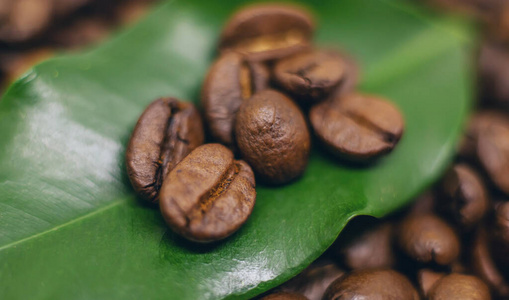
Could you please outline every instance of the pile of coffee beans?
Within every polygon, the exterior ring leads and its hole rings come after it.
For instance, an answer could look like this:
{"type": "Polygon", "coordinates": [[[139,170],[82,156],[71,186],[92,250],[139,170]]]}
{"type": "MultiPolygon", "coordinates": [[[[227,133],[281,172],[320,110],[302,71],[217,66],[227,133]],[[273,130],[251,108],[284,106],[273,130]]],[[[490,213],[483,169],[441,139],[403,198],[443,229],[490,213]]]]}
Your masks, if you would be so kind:
{"type": "Polygon", "coordinates": [[[234,14],[225,24],[218,43],[219,56],[212,65],[203,84],[201,99],[204,121],[195,105],[172,98],[161,98],[150,104],[140,117],[127,147],[126,158],[128,175],[134,189],[140,197],[151,203],[158,203],[164,218],[173,231],[190,240],[200,242],[210,242],[224,239],[239,229],[252,213],[256,198],[255,179],[269,185],[282,185],[296,180],[305,172],[310,155],[312,134],[338,158],[357,163],[369,163],[394,149],[403,134],[404,122],[401,113],[392,103],[377,96],[360,94],[355,91],[358,75],[357,65],[349,56],[336,50],[315,48],[311,43],[316,24],[309,12],[300,7],[278,4],[265,4],[245,7],[234,14]],[[209,133],[213,143],[205,145],[205,133],[209,133]]]}
{"type": "Polygon", "coordinates": [[[462,141],[459,146],[455,162],[434,187],[416,199],[413,205],[404,211],[380,220],[370,217],[359,217],[350,222],[338,239],[326,253],[298,276],[280,286],[261,299],[307,299],[311,300],[354,299],[435,299],[464,300],[509,299],[509,194],[509,114],[484,104],[471,118],[462,141]]]}

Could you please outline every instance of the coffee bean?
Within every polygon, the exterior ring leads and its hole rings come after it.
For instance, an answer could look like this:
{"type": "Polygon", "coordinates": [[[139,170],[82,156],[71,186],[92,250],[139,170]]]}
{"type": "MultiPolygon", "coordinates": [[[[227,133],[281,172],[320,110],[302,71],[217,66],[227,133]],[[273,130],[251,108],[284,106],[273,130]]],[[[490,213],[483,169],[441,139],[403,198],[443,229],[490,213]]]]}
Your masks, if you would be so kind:
{"type": "Polygon", "coordinates": [[[491,247],[494,259],[499,265],[504,266],[504,269],[509,269],[509,202],[505,202],[500,204],[496,207],[496,211],[494,220],[493,220],[490,232],[491,236],[491,247]]]}
{"type": "Polygon", "coordinates": [[[234,147],[233,128],[235,116],[242,102],[249,98],[256,92],[266,89],[268,85],[269,73],[267,67],[260,63],[251,63],[244,61],[241,55],[233,52],[227,52],[220,57],[213,65],[209,71],[203,86],[202,93],[202,103],[205,113],[205,119],[209,126],[210,131],[214,139],[230,147],[234,147]]]}
{"type": "Polygon", "coordinates": [[[282,292],[278,292],[266,296],[260,299],[261,300],[309,300],[306,297],[296,293],[282,292]]]}
{"type": "Polygon", "coordinates": [[[505,109],[509,109],[509,53],[506,47],[491,41],[483,42],[480,52],[478,61],[480,94],[483,101],[490,105],[494,105],[505,109]]]}
{"type": "Polygon", "coordinates": [[[435,263],[441,265],[448,265],[458,259],[460,250],[460,242],[458,236],[449,225],[436,216],[428,214],[426,215],[412,215],[407,217],[401,222],[397,236],[397,241],[401,249],[410,257],[417,261],[425,263],[435,263]]]}
{"type": "Polygon", "coordinates": [[[503,124],[491,123],[492,124],[478,136],[477,147],[477,154],[479,161],[493,183],[502,191],[507,194],[509,194],[509,128],[503,124]]]}
{"type": "Polygon", "coordinates": [[[471,116],[464,136],[462,141],[460,145],[459,152],[460,157],[470,160],[477,160],[477,149],[478,141],[479,137],[485,133],[492,126],[509,128],[509,118],[505,115],[496,111],[490,110],[476,112],[476,113],[471,116]]]}
{"type": "Polygon", "coordinates": [[[368,300],[392,300],[396,299],[413,300],[418,300],[419,296],[416,290],[407,278],[398,272],[391,270],[359,270],[350,273],[339,278],[330,285],[324,295],[322,300],[355,300],[359,299],[368,300]]]}
{"type": "Polygon", "coordinates": [[[493,260],[491,256],[488,244],[487,232],[484,227],[477,231],[473,245],[472,254],[472,261],[471,263],[474,273],[479,276],[482,280],[488,284],[494,293],[496,295],[502,299],[509,299],[509,283],[501,273],[497,265],[493,260]]]}
{"type": "Polygon", "coordinates": [[[274,68],[274,75],[278,85],[297,98],[306,101],[318,101],[322,100],[332,92],[343,80],[346,74],[346,64],[338,52],[328,50],[315,50],[313,51],[297,54],[281,60],[277,62],[274,68]]]}
{"type": "Polygon", "coordinates": [[[269,184],[281,184],[289,182],[302,174],[307,166],[310,150],[310,137],[304,116],[297,105],[284,95],[273,90],[266,90],[256,94],[247,101],[243,102],[236,117],[235,132],[238,147],[243,158],[249,163],[260,178],[269,184]]]}
{"type": "Polygon", "coordinates": [[[201,118],[195,107],[190,103],[182,102],[174,98],[162,98],[153,102],[148,106],[139,119],[134,129],[126,151],[126,162],[128,175],[134,189],[144,200],[157,203],[159,190],[164,180],[172,169],[189,153],[204,142],[204,134],[201,118]]]}
{"type": "Polygon", "coordinates": [[[244,161],[234,160],[232,151],[219,144],[207,144],[197,148],[179,163],[170,173],[161,188],[160,197],[160,208],[166,222],[174,231],[191,240],[201,242],[209,242],[223,239],[234,233],[249,217],[254,207],[256,195],[254,175],[250,167],[244,161]]]}
{"type": "Polygon", "coordinates": [[[445,273],[437,272],[435,272],[429,269],[423,269],[418,272],[417,278],[418,282],[418,283],[422,293],[426,298],[433,287],[440,279],[446,275],[445,273]]]}
{"type": "Polygon", "coordinates": [[[244,55],[250,60],[261,61],[281,58],[310,48],[310,42],[314,28],[314,23],[309,13],[305,10],[290,5],[270,4],[263,4],[249,6],[235,13],[225,25],[221,34],[219,48],[223,50],[231,49],[244,55]]]}
{"type": "Polygon", "coordinates": [[[278,288],[279,289],[286,292],[294,292],[305,296],[310,300],[321,300],[324,293],[328,286],[335,280],[344,274],[344,271],[342,270],[331,261],[324,258],[319,258],[298,275],[278,288]]]}
{"type": "Polygon", "coordinates": [[[344,265],[351,269],[361,269],[384,268],[388,268],[393,266],[395,262],[395,256],[392,249],[393,227],[391,223],[387,222],[381,222],[373,218],[362,218],[358,217],[349,223],[342,234],[342,238],[333,245],[332,250],[341,258],[344,265]]]}
{"type": "Polygon", "coordinates": [[[377,97],[357,94],[351,94],[336,98],[315,105],[310,112],[310,120],[315,133],[331,152],[341,157],[352,161],[361,162],[369,161],[393,150],[403,134],[404,128],[404,122],[401,114],[394,105],[377,97]]]}
{"type": "Polygon", "coordinates": [[[441,187],[440,191],[441,197],[437,204],[439,210],[443,211],[445,215],[453,219],[462,229],[469,230],[479,223],[486,214],[490,205],[487,191],[480,176],[471,168],[465,164],[458,164],[451,168],[447,173],[441,183],[441,187]]]}
{"type": "Polygon", "coordinates": [[[360,69],[357,63],[354,58],[349,55],[344,53],[340,53],[345,66],[344,70],[345,70],[340,84],[334,90],[329,97],[332,99],[340,97],[354,92],[359,82],[361,74],[360,73],[360,69]]]}
{"type": "Polygon", "coordinates": [[[491,298],[490,292],[487,286],[479,279],[474,276],[459,274],[451,274],[442,278],[437,282],[435,284],[429,293],[428,300],[490,300],[491,298]]]}

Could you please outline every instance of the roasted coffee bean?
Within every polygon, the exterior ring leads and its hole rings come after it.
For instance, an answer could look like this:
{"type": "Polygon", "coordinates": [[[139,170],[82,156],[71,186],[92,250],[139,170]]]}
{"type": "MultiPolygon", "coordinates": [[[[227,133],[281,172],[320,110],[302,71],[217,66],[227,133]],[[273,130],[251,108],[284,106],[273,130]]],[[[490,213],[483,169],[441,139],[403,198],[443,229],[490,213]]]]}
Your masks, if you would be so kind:
{"type": "Polygon", "coordinates": [[[314,23],[311,16],[307,11],[293,6],[276,4],[263,4],[259,5],[248,6],[234,14],[224,27],[220,39],[219,48],[224,51],[230,49],[245,55],[249,60],[260,61],[280,58],[308,49],[314,28],[314,23]]]}
{"type": "Polygon", "coordinates": [[[477,152],[478,158],[483,168],[492,182],[502,191],[507,194],[509,194],[509,127],[502,124],[498,124],[492,123],[488,128],[479,135],[477,143],[477,152]]]}
{"type": "Polygon", "coordinates": [[[505,269],[509,269],[509,202],[505,202],[498,205],[496,208],[495,218],[494,218],[492,227],[490,231],[491,237],[491,247],[494,259],[499,265],[503,265],[505,269]]]}
{"type": "Polygon", "coordinates": [[[320,139],[334,154],[352,161],[363,162],[368,161],[393,150],[403,134],[404,128],[404,122],[401,113],[394,105],[377,97],[358,94],[351,94],[336,98],[315,105],[310,112],[310,119],[314,131],[320,139]]]}
{"type": "Polygon", "coordinates": [[[405,218],[399,226],[399,231],[397,237],[397,241],[402,250],[410,257],[419,262],[428,263],[434,262],[440,265],[448,265],[458,259],[460,251],[460,242],[458,236],[449,225],[436,216],[429,214],[425,215],[412,215],[405,218]]]}
{"type": "Polygon", "coordinates": [[[479,279],[473,276],[458,274],[451,274],[442,278],[434,285],[429,293],[428,299],[431,300],[490,300],[491,298],[490,292],[487,286],[479,279]]]}
{"type": "Polygon", "coordinates": [[[284,95],[273,90],[266,90],[256,94],[247,101],[243,102],[236,117],[235,128],[235,134],[238,147],[242,156],[250,165],[261,179],[270,184],[281,184],[289,182],[302,174],[307,166],[310,150],[310,137],[304,116],[297,105],[284,95]]]}
{"type": "Polygon", "coordinates": [[[490,105],[494,105],[502,108],[509,109],[509,52],[506,47],[491,41],[483,42],[480,52],[478,61],[480,94],[483,101],[490,105]]]}
{"type": "Polygon", "coordinates": [[[269,73],[268,68],[260,63],[251,63],[244,61],[241,55],[233,52],[226,52],[212,66],[205,80],[202,91],[202,103],[205,113],[205,117],[211,133],[214,139],[230,147],[234,147],[233,129],[235,116],[242,102],[249,98],[256,92],[266,89],[268,85],[269,73]]]}
{"type": "Polygon", "coordinates": [[[401,274],[393,270],[362,270],[354,271],[341,277],[332,283],[327,289],[322,300],[355,300],[359,299],[368,300],[393,300],[397,299],[406,300],[418,300],[419,296],[416,290],[407,278],[401,274]]]}
{"type": "Polygon", "coordinates": [[[253,210],[256,196],[254,175],[250,167],[243,161],[234,159],[232,151],[219,144],[206,144],[197,148],[179,163],[170,173],[161,188],[160,197],[160,209],[167,224],[176,232],[190,240],[201,242],[210,242],[225,238],[232,234],[244,224],[253,210]]]}
{"type": "Polygon", "coordinates": [[[330,260],[322,258],[319,259],[311,264],[311,265],[298,275],[289,281],[283,284],[279,289],[286,292],[294,292],[305,296],[310,300],[321,300],[324,293],[328,286],[335,280],[344,274],[344,271],[342,270],[330,260]]]}
{"type": "Polygon", "coordinates": [[[313,51],[297,54],[281,60],[277,62],[274,68],[274,76],[278,85],[297,98],[306,101],[317,101],[322,100],[332,92],[342,81],[346,74],[346,64],[338,52],[330,50],[315,50],[313,51]]]}
{"type": "Polygon", "coordinates": [[[278,292],[266,296],[260,299],[261,300],[309,300],[306,297],[296,293],[282,292],[278,292]]]}
{"type": "Polygon", "coordinates": [[[134,189],[142,198],[150,202],[157,202],[160,188],[164,180],[172,169],[189,153],[204,142],[203,126],[200,115],[193,104],[180,101],[174,98],[162,98],[153,102],[148,106],[139,119],[134,129],[126,151],[126,162],[128,175],[134,189]]]}
{"type": "Polygon", "coordinates": [[[490,205],[486,189],[479,175],[471,168],[465,164],[457,164],[451,169],[447,173],[441,183],[440,194],[442,196],[437,199],[437,203],[438,209],[442,211],[448,217],[450,217],[463,229],[469,230],[479,223],[486,214],[490,205]]]}
{"type": "Polygon", "coordinates": [[[384,268],[388,268],[393,266],[395,262],[395,256],[392,249],[393,225],[388,222],[382,222],[372,218],[356,218],[348,224],[341,236],[332,248],[342,260],[345,266],[351,269],[361,269],[384,268]]]}
{"type": "Polygon", "coordinates": [[[426,297],[427,297],[434,284],[447,274],[444,273],[438,272],[435,272],[429,269],[423,269],[418,272],[418,274],[417,278],[422,294],[426,297]]]}
{"type": "Polygon", "coordinates": [[[360,69],[357,63],[354,58],[347,54],[341,52],[341,56],[345,65],[345,71],[342,78],[341,82],[330,95],[329,98],[330,99],[338,98],[343,96],[354,92],[359,82],[361,74],[360,73],[360,69]]]}
{"type": "Polygon", "coordinates": [[[487,231],[482,227],[477,233],[473,244],[472,257],[472,268],[475,274],[479,276],[483,281],[487,283],[494,292],[494,294],[503,299],[509,299],[509,283],[501,273],[497,265],[492,259],[488,245],[487,231]]]}

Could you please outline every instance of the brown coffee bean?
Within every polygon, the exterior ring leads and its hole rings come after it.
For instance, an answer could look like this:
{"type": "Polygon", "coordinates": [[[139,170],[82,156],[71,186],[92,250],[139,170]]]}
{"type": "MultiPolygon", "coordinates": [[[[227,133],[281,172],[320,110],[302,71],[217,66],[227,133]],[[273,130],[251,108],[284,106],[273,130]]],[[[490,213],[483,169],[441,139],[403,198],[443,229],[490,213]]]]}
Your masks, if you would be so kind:
{"type": "Polygon", "coordinates": [[[278,292],[266,296],[260,299],[261,300],[307,300],[309,299],[304,296],[296,293],[282,292],[278,292]]]}
{"type": "Polygon", "coordinates": [[[126,162],[128,175],[134,189],[142,198],[150,202],[157,202],[160,188],[164,180],[172,169],[189,153],[204,142],[203,126],[200,115],[193,104],[180,101],[174,98],[161,98],[151,103],[140,117],[134,129],[126,151],[126,162]]]}
{"type": "Polygon", "coordinates": [[[345,266],[354,270],[359,269],[388,268],[393,266],[395,262],[395,256],[392,249],[393,225],[387,222],[381,222],[375,219],[367,218],[356,218],[348,224],[341,236],[337,241],[332,248],[342,260],[345,266]]]}
{"type": "Polygon", "coordinates": [[[297,98],[306,101],[318,101],[322,100],[332,92],[342,81],[346,74],[346,64],[339,53],[331,50],[315,50],[313,51],[298,54],[288,57],[277,62],[274,68],[274,76],[278,85],[297,98]]]}
{"type": "Polygon", "coordinates": [[[419,296],[416,290],[407,278],[401,274],[393,270],[359,270],[350,273],[339,278],[330,285],[324,295],[323,300],[355,300],[359,299],[368,300],[393,300],[397,299],[406,300],[418,300],[419,296]]]}
{"type": "Polygon", "coordinates": [[[505,202],[498,205],[496,208],[495,218],[494,218],[490,232],[491,236],[491,247],[494,259],[499,265],[503,265],[505,269],[509,269],[509,202],[505,202]]]}
{"type": "Polygon", "coordinates": [[[436,216],[429,214],[425,215],[412,215],[405,218],[399,226],[399,231],[397,237],[397,241],[401,249],[410,257],[417,261],[425,263],[436,263],[440,265],[448,265],[457,260],[460,252],[460,242],[458,236],[449,225],[436,216]]]}
{"type": "Polygon", "coordinates": [[[314,131],[320,139],[334,154],[352,161],[362,162],[371,160],[393,150],[403,134],[404,128],[404,122],[401,113],[394,105],[377,97],[358,94],[350,94],[342,97],[332,99],[315,105],[310,112],[310,119],[314,131]]]}
{"type": "Polygon", "coordinates": [[[440,188],[440,193],[442,197],[438,198],[437,205],[439,210],[443,211],[446,216],[450,217],[463,229],[469,230],[479,223],[486,214],[490,206],[488,194],[480,176],[471,168],[465,164],[458,164],[451,168],[447,173],[441,183],[440,188]]]}
{"type": "Polygon", "coordinates": [[[503,299],[509,298],[509,283],[501,273],[498,267],[492,259],[488,245],[487,231],[482,227],[477,233],[473,244],[472,257],[472,268],[475,274],[479,276],[482,280],[488,284],[494,293],[494,294],[503,299]]]}
{"type": "Polygon", "coordinates": [[[314,262],[307,268],[298,275],[278,288],[284,291],[297,293],[306,296],[310,300],[321,300],[324,293],[328,286],[335,280],[344,274],[344,271],[331,261],[320,257],[318,260],[314,262]]]}
{"type": "Polygon", "coordinates": [[[161,188],[160,197],[160,209],[167,224],[176,232],[190,240],[201,242],[209,242],[223,239],[234,233],[249,217],[254,207],[256,195],[254,175],[250,167],[243,161],[234,160],[233,153],[227,148],[219,144],[206,144],[197,148],[179,163],[170,173],[161,188]]]}
{"type": "Polygon", "coordinates": [[[435,272],[429,269],[423,269],[418,272],[417,279],[422,293],[426,298],[433,287],[440,279],[446,275],[445,273],[437,272],[435,272]]]}
{"type": "Polygon", "coordinates": [[[222,55],[213,65],[209,71],[203,86],[201,99],[205,113],[205,117],[211,133],[214,139],[230,147],[234,147],[233,129],[235,116],[242,102],[251,97],[254,93],[268,88],[269,73],[268,68],[260,63],[251,63],[244,61],[241,55],[233,52],[227,52],[222,55]]]}
{"type": "Polygon", "coordinates": [[[235,13],[225,25],[221,34],[219,48],[223,50],[231,49],[244,55],[250,60],[257,61],[261,61],[281,58],[310,48],[310,42],[314,28],[314,23],[308,11],[290,5],[274,4],[260,4],[246,7],[235,13]]]}
{"type": "Polygon", "coordinates": [[[442,278],[437,282],[435,284],[429,293],[428,300],[490,300],[491,298],[490,292],[487,286],[479,279],[474,276],[458,274],[451,274],[442,278]]]}
{"type": "Polygon", "coordinates": [[[478,136],[477,147],[477,156],[483,168],[492,182],[502,191],[507,194],[509,194],[509,127],[507,127],[503,124],[497,124],[493,123],[478,136]]]}
{"type": "Polygon", "coordinates": [[[502,108],[509,109],[509,52],[506,47],[491,41],[488,41],[483,43],[479,54],[478,65],[480,93],[482,100],[486,102],[490,105],[494,105],[502,108]]]}
{"type": "Polygon", "coordinates": [[[342,58],[345,65],[345,71],[341,82],[330,95],[329,98],[338,98],[348,94],[354,93],[355,90],[359,82],[361,74],[360,73],[360,69],[355,59],[348,54],[340,53],[342,58]]]}
{"type": "Polygon", "coordinates": [[[242,103],[236,118],[235,127],[235,133],[238,147],[242,156],[252,167],[262,180],[271,184],[281,184],[289,182],[302,174],[307,166],[310,150],[310,137],[304,116],[297,105],[284,95],[273,90],[266,90],[256,94],[248,100],[242,103]]]}

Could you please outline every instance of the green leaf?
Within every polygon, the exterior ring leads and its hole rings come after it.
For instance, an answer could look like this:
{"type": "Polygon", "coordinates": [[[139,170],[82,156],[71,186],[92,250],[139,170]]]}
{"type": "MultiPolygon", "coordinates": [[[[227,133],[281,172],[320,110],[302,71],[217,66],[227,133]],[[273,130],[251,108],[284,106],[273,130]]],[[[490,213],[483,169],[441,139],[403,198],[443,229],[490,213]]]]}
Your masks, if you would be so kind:
{"type": "Polygon", "coordinates": [[[0,287],[0,299],[246,299],[277,285],[295,275],[328,248],[352,215],[366,214],[380,217],[406,204],[440,175],[450,160],[469,106],[471,96],[470,37],[469,28],[460,22],[430,15],[399,1],[387,0],[348,0],[306,1],[319,20],[317,42],[324,45],[341,45],[359,59],[363,72],[362,90],[387,96],[401,107],[407,123],[406,134],[396,150],[371,168],[351,168],[318,151],[313,152],[308,171],[299,182],[279,188],[257,187],[258,197],[252,217],[240,231],[224,242],[204,246],[192,244],[177,237],[166,227],[158,210],[141,204],[136,198],[126,177],[124,158],[125,146],[136,121],[146,105],[157,97],[168,95],[197,101],[203,77],[215,54],[214,46],[222,23],[243,1],[188,0],[167,2],[140,24],[111,41],[86,54],[57,58],[39,65],[11,87],[0,103],[0,287]]]}

